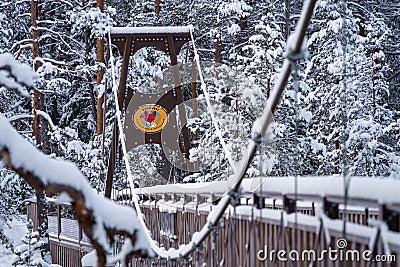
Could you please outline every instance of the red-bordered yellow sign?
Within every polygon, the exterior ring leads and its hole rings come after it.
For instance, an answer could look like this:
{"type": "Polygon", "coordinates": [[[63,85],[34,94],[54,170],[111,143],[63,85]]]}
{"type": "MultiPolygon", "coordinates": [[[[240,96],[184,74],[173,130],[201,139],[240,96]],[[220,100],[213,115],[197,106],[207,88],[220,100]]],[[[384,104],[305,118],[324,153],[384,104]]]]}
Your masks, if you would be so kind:
{"type": "Polygon", "coordinates": [[[136,110],[133,116],[133,122],[136,128],[142,132],[151,133],[155,133],[160,131],[164,128],[168,121],[168,116],[166,111],[161,107],[157,105],[148,104],[140,107],[136,110]]]}

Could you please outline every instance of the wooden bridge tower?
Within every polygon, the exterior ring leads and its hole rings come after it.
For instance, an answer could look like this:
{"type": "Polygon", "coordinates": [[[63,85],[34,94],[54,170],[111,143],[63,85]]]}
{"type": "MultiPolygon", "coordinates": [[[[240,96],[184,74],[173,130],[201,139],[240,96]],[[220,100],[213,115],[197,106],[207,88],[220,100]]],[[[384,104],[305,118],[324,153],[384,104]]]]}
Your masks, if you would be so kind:
{"type": "MultiPolygon", "coordinates": [[[[190,40],[190,27],[115,27],[111,29],[111,41],[118,49],[123,58],[118,90],[118,103],[120,111],[125,112],[133,95],[132,90],[127,90],[126,86],[130,57],[134,55],[139,49],[146,47],[153,47],[169,55],[172,66],[177,64],[177,56],[180,52],[182,46],[190,40]]],[[[105,196],[110,198],[112,189],[113,177],[117,159],[117,149],[119,149],[118,128],[114,122],[108,165],[106,184],[105,196]]],[[[183,102],[183,94],[179,75],[175,70],[173,77],[175,86],[171,95],[163,100],[170,105],[178,106],[181,123],[185,121],[185,111],[182,105],[178,105],[183,102]]],[[[184,156],[188,158],[190,146],[189,134],[187,128],[183,128],[182,133],[184,144],[184,156]]],[[[159,134],[145,133],[146,137],[146,143],[156,143],[159,138],[159,134]]],[[[163,163],[164,168],[171,168],[163,153],[164,162],[163,163]]]]}

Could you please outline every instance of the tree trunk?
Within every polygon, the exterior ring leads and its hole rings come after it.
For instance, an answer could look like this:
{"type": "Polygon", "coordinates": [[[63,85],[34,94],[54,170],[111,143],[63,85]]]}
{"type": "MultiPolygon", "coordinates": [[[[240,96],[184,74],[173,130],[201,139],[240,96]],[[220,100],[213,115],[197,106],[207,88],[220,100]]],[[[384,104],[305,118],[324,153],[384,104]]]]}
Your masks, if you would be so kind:
{"type": "Polygon", "coordinates": [[[285,34],[286,40],[287,40],[290,34],[290,0],[285,0],[285,34]]]}
{"type": "Polygon", "coordinates": [[[221,54],[222,50],[221,33],[220,29],[221,25],[220,22],[216,22],[218,23],[215,25],[216,32],[214,36],[214,62],[217,63],[222,63],[222,56],[221,54]]]}
{"type": "Polygon", "coordinates": [[[161,10],[161,6],[160,3],[161,5],[161,0],[155,0],[155,11],[156,15],[160,15],[159,14],[161,10]]]}
{"type": "Polygon", "coordinates": [[[35,189],[37,203],[38,225],[38,230],[41,241],[43,241],[43,245],[41,248],[41,255],[43,259],[46,263],[51,264],[52,262],[49,243],[48,224],[48,214],[49,206],[45,192],[38,189],[35,189]]]}
{"type": "MultiPolygon", "coordinates": [[[[96,128],[97,126],[97,120],[98,122],[97,115],[96,102],[93,85],[91,81],[92,81],[90,74],[87,74],[87,80],[89,88],[91,102],[92,112],[93,119],[94,119],[96,123],[96,128]]],[[[90,52],[88,36],[89,36],[89,32],[86,30],[84,34],[85,50],[85,61],[86,65],[89,65],[90,64],[89,59],[89,54],[90,52]]]]}
{"type": "MultiPolygon", "coordinates": [[[[196,80],[197,71],[197,67],[194,60],[193,59],[192,64],[192,74],[191,72],[192,78],[192,111],[193,109],[192,119],[197,118],[198,116],[197,96],[197,82],[195,82],[196,80]]],[[[198,147],[198,143],[197,142],[199,138],[198,136],[198,132],[197,131],[193,133],[193,147],[196,148],[198,147]]],[[[196,161],[194,166],[195,171],[199,172],[199,163],[200,162],[196,161]]],[[[192,57],[194,58],[194,54],[192,57]]]]}
{"type": "Polygon", "coordinates": [[[214,52],[215,50],[214,61],[216,63],[222,63],[222,58],[221,54],[222,50],[221,37],[219,31],[214,37],[214,52]]]}
{"type": "MultiPolygon", "coordinates": [[[[36,193],[37,203],[38,225],[39,238],[43,241],[43,245],[41,248],[41,256],[47,263],[51,264],[52,262],[49,243],[48,228],[48,204],[45,192],[44,191],[35,189],[36,193]]],[[[47,135],[48,123],[43,117],[38,115],[36,111],[44,109],[44,96],[39,90],[34,90],[33,105],[34,112],[33,127],[33,132],[39,147],[46,154],[50,154],[50,149],[49,140],[47,135]]],[[[32,35],[32,57],[35,71],[37,71],[40,66],[38,61],[35,61],[39,54],[39,33],[37,29],[37,19],[40,15],[40,0],[31,0],[31,13],[32,35]]]]}
{"type": "MultiPolygon", "coordinates": [[[[35,72],[39,67],[39,63],[35,60],[38,56],[39,45],[38,43],[38,39],[37,22],[36,24],[37,16],[37,4],[35,0],[31,0],[31,13],[32,35],[32,56],[35,72]]],[[[33,103],[34,114],[33,127],[33,132],[38,145],[40,146],[41,144],[41,139],[39,133],[39,124],[40,116],[37,115],[36,111],[37,109],[38,111],[40,102],[41,96],[40,92],[38,90],[34,90],[33,103]]]]}
{"type": "MultiPolygon", "coordinates": [[[[104,120],[103,122],[104,114],[103,116],[104,111],[103,107],[104,101],[104,96],[105,92],[99,92],[98,98],[97,101],[97,124],[96,122],[97,128],[97,134],[100,135],[103,133],[103,128],[104,120]]],[[[98,37],[96,43],[96,59],[98,63],[103,64],[105,63],[104,54],[104,40],[102,37],[98,37]]],[[[105,71],[103,67],[102,67],[98,70],[96,82],[98,86],[100,86],[102,82],[105,71]]],[[[102,13],[104,9],[104,0],[96,0],[96,5],[100,10],[102,13]]]]}

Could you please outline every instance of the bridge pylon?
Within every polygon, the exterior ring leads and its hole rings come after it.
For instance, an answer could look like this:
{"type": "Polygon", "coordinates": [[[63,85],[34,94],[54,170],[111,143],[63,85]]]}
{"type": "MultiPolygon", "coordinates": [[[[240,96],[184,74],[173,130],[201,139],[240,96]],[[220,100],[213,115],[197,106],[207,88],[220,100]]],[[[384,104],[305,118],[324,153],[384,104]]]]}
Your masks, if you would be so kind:
{"type": "MultiPolygon", "coordinates": [[[[139,49],[146,47],[152,47],[165,53],[170,57],[171,66],[177,65],[177,56],[180,52],[183,45],[191,40],[190,27],[113,27],[111,30],[111,42],[117,47],[119,52],[123,56],[118,91],[118,102],[119,110],[126,112],[130,102],[134,96],[131,90],[127,90],[127,81],[130,57],[134,55],[139,49]]],[[[173,108],[178,107],[179,113],[179,119],[182,126],[186,120],[186,114],[183,105],[179,105],[183,102],[183,95],[181,83],[178,70],[173,68],[173,78],[175,87],[164,95],[167,96],[160,99],[154,105],[161,106],[168,114],[171,109],[171,103],[173,108]]],[[[118,130],[115,120],[112,135],[112,140],[109,154],[105,193],[106,197],[110,198],[111,196],[114,172],[117,161],[117,156],[119,148],[118,130]]],[[[147,131],[143,129],[138,129],[144,137],[143,143],[133,142],[138,145],[155,143],[161,144],[160,132],[154,131],[147,131]]],[[[181,131],[183,138],[183,153],[188,159],[191,145],[188,129],[184,126],[181,131]]],[[[163,162],[163,174],[169,174],[171,166],[166,157],[164,152],[162,152],[163,162]]],[[[143,104],[149,105],[150,103],[143,103],[147,101],[142,99],[143,104]]],[[[177,138],[180,135],[177,129],[177,138]]]]}

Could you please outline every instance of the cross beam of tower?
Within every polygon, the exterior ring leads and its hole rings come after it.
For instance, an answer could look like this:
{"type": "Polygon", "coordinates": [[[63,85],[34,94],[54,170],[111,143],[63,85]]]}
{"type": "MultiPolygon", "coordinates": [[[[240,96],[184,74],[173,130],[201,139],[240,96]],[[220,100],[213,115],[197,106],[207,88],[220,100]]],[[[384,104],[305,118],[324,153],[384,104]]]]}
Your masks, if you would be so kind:
{"type": "MultiPolygon", "coordinates": [[[[111,41],[118,49],[123,58],[122,63],[121,72],[118,89],[118,103],[120,111],[126,111],[128,104],[133,94],[127,93],[126,86],[130,56],[132,56],[140,49],[146,47],[154,47],[170,56],[171,65],[177,65],[177,56],[184,44],[191,40],[190,31],[190,27],[113,27],[111,30],[111,41]]],[[[108,166],[106,185],[105,196],[110,198],[112,189],[113,177],[116,161],[117,150],[119,146],[118,135],[118,127],[114,126],[113,131],[108,166]]],[[[174,91],[175,101],[175,105],[178,105],[180,123],[185,122],[185,111],[183,106],[178,104],[183,103],[183,95],[180,78],[178,73],[174,70],[173,77],[175,86],[174,91]]],[[[189,134],[186,127],[182,129],[182,133],[184,144],[184,153],[187,158],[189,154],[190,144],[189,134]]],[[[166,161],[164,165],[168,163],[166,161]]]]}

